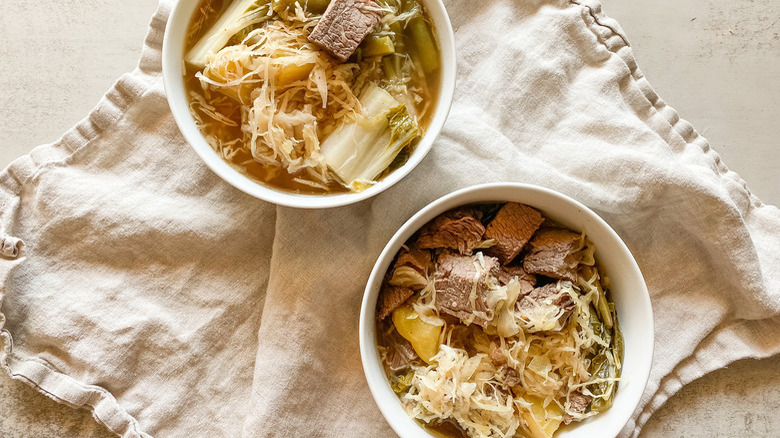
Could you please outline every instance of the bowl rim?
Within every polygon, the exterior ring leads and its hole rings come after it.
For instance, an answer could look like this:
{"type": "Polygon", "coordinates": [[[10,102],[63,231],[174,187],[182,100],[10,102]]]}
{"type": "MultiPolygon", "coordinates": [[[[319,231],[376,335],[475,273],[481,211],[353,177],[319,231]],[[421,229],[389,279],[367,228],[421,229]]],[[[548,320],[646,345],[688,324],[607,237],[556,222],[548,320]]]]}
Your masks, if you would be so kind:
{"type": "MultiPolygon", "coordinates": [[[[602,229],[621,252],[614,257],[623,259],[628,265],[629,275],[637,281],[638,289],[632,293],[632,300],[638,300],[642,311],[643,320],[639,321],[644,343],[635,347],[640,350],[634,355],[637,359],[631,379],[630,398],[623,401],[624,414],[601,430],[600,436],[616,436],[629,421],[640,401],[648,381],[653,362],[655,338],[652,304],[645,280],[633,255],[615,230],[597,214],[580,202],[564,194],[542,186],[511,182],[492,182],[465,187],[435,199],[417,212],[400,227],[388,241],[374,264],[363,294],[359,318],[359,346],[364,375],[373,398],[389,425],[402,438],[428,438],[432,437],[403,411],[399,404],[385,404],[379,401],[387,399],[388,391],[392,392],[377,354],[376,341],[375,308],[382,280],[394,256],[401,247],[420,227],[440,214],[462,205],[480,202],[524,202],[510,199],[506,196],[490,196],[491,193],[509,190],[521,193],[553,198],[578,210],[578,214],[602,229]],[[471,199],[477,195],[479,199],[471,199]]],[[[580,436],[574,428],[561,433],[560,438],[580,436]]],[[[544,209],[542,205],[527,204],[535,208],[544,209]]],[[[596,415],[589,420],[601,418],[596,415]]]]}
{"type": "Polygon", "coordinates": [[[187,25],[199,0],[181,0],[175,4],[168,18],[162,45],[162,74],[166,98],[177,125],[185,139],[205,164],[222,179],[245,193],[268,202],[283,206],[307,209],[332,208],[356,203],[372,197],[389,188],[409,174],[427,155],[441,131],[449,114],[454,96],[456,77],[455,39],[451,21],[442,0],[419,0],[425,7],[434,25],[436,37],[440,45],[441,70],[440,87],[435,111],[427,129],[406,163],[386,176],[376,184],[363,191],[333,194],[300,194],[283,190],[250,178],[231,166],[212,149],[198,129],[190,112],[183,81],[183,63],[184,41],[187,25]]]}

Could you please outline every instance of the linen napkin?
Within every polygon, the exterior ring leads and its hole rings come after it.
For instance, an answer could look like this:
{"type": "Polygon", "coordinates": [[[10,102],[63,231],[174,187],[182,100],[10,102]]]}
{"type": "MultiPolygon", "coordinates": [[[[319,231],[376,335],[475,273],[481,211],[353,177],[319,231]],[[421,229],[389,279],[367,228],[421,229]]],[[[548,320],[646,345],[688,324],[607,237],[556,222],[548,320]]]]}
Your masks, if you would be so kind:
{"type": "Polygon", "coordinates": [[[160,73],[160,46],[171,2],[163,0],[153,19],[138,68],[121,78],[86,119],[56,142],[17,160],[0,174],[0,364],[11,375],[61,403],[91,410],[95,419],[122,437],[249,436],[394,436],[373,403],[362,373],[358,350],[357,320],[362,292],[372,266],[387,240],[414,212],[441,195],[472,184],[493,181],[520,181],[554,188],[584,202],[607,220],[627,243],[643,271],[652,296],[656,329],[655,362],[645,396],[621,436],[635,436],[653,412],[684,384],[738,359],[780,353],[780,210],[761,203],[687,122],[657,96],[638,68],[620,25],[603,14],[598,1],[526,0],[445,1],[456,31],[458,83],[450,118],[428,157],[403,181],[377,197],[353,206],[319,211],[304,211],[271,205],[240,193],[211,173],[183,140],[168,109],[160,73]]]}

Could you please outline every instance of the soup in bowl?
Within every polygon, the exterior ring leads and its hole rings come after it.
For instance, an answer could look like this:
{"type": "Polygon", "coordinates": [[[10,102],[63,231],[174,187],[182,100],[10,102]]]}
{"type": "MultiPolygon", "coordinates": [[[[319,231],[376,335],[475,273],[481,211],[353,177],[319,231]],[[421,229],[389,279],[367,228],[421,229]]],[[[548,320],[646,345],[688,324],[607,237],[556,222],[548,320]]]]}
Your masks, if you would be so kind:
{"type": "Polygon", "coordinates": [[[331,207],[356,202],[380,192],[405,176],[427,153],[446,118],[452,98],[455,73],[453,36],[446,11],[439,0],[203,0],[178,2],[170,17],[163,46],[163,74],[171,110],[185,137],[204,161],[220,176],[243,191],[278,204],[307,208],[331,207]]]}
{"type": "Polygon", "coordinates": [[[428,205],[400,228],[379,257],[366,288],[360,318],[360,346],[365,374],[375,400],[391,426],[401,437],[481,437],[504,436],[537,438],[615,436],[630,418],[648,379],[653,349],[653,325],[649,296],[637,264],[617,234],[598,216],[583,205],[559,193],[539,187],[508,183],[477,186],[450,194],[428,205]]]}

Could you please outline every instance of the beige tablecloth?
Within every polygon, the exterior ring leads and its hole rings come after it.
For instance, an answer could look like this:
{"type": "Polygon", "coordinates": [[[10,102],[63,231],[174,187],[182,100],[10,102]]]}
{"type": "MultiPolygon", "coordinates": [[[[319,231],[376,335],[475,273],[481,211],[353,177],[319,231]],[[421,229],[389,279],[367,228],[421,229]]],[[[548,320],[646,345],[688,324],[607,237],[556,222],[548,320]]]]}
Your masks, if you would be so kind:
{"type": "Polygon", "coordinates": [[[457,188],[488,181],[520,181],[547,186],[577,198],[601,214],[628,244],[645,274],[655,308],[656,360],[645,396],[622,436],[635,436],[651,414],[684,384],[740,358],[768,356],[780,352],[780,210],[762,204],[687,122],[657,96],[637,66],[620,25],[602,14],[597,1],[467,1],[446,0],[456,33],[459,71],[456,97],[449,120],[429,156],[408,178],[378,197],[353,206],[322,211],[303,211],[273,206],[240,193],[211,173],[184,142],[168,110],[160,74],[160,46],[171,3],[164,0],[152,21],[138,69],[122,77],[89,117],[53,144],[41,146],[0,173],[0,329],[0,362],[8,373],[62,403],[91,409],[97,421],[124,437],[393,436],[367,391],[358,354],[357,318],[363,286],[384,243],[403,222],[426,203],[457,188]]]}

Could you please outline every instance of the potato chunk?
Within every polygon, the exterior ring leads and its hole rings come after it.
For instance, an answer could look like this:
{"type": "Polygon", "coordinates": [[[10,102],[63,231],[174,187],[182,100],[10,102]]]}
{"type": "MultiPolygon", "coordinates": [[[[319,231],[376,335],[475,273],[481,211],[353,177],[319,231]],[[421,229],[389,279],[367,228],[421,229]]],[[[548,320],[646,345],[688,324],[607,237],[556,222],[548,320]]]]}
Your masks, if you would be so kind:
{"type": "Polygon", "coordinates": [[[294,82],[307,79],[315,64],[316,60],[316,56],[299,55],[295,56],[286,56],[273,59],[273,64],[278,68],[276,76],[276,84],[280,86],[284,86],[294,82]]]}
{"type": "Polygon", "coordinates": [[[404,305],[395,310],[392,315],[392,319],[396,329],[400,335],[411,343],[413,348],[420,358],[429,364],[432,357],[435,356],[439,348],[439,339],[442,328],[438,326],[427,323],[420,319],[419,314],[409,305],[404,305]]]}
{"type": "Polygon", "coordinates": [[[526,400],[533,403],[530,410],[522,412],[522,416],[529,428],[534,438],[551,438],[560,425],[563,420],[563,411],[554,403],[550,403],[545,409],[541,399],[525,396],[526,400]]]}

